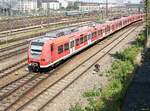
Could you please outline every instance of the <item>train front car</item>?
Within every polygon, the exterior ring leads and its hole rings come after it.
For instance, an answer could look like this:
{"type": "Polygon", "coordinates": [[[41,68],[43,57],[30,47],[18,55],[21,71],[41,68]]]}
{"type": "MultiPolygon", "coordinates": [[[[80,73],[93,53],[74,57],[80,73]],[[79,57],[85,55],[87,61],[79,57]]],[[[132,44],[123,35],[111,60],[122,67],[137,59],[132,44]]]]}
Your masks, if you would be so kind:
{"type": "Polygon", "coordinates": [[[51,53],[50,52],[50,50],[47,52],[47,45],[44,39],[45,38],[40,38],[38,39],[32,40],[29,46],[28,55],[28,67],[29,71],[38,72],[40,71],[42,65],[47,66],[49,64],[50,60],[50,57],[48,57],[46,57],[51,55],[47,53],[51,53]],[[48,58],[49,58],[49,60],[47,60],[48,58]]]}
{"type": "Polygon", "coordinates": [[[28,57],[28,67],[29,71],[31,71],[36,72],[41,70],[42,69],[48,68],[53,65],[55,65],[51,63],[56,61],[52,61],[54,56],[52,55],[53,47],[53,40],[54,40],[64,35],[67,35],[73,32],[77,31],[76,28],[77,27],[69,27],[71,28],[66,28],[50,32],[45,35],[41,37],[38,37],[31,41],[30,46],[29,44],[28,57]]]}

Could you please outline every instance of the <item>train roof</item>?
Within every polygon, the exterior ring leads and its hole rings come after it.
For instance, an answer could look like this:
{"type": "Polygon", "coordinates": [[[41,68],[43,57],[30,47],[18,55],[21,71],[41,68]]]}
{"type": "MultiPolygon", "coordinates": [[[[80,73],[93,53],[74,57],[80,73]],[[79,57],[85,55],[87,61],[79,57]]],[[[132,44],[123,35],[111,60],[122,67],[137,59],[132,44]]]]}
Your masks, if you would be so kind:
{"type": "Polygon", "coordinates": [[[45,35],[45,37],[52,38],[57,38],[61,36],[70,34],[70,33],[78,31],[78,28],[76,27],[68,27],[70,28],[66,28],[54,31],[50,32],[45,35]]]}
{"type": "Polygon", "coordinates": [[[77,32],[78,30],[78,28],[76,27],[70,27],[68,28],[61,29],[54,31],[50,32],[46,34],[43,36],[37,37],[39,38],[32,39],[32,42],[40,42],[44,43],[50,40],[53,40],[62,36],[70,34],[74,32],[77,32]]]}
{"type": "Polygon", "coordinates": [[[56,39],[55,39],[51,42],[57,43],[55,44],[60,43],[66,41],[70,38],[72,38],[76,39],[77,38],[82,35],[87,34],[88,34],[88,31],[91,31],[95,29],[94,25],[93,27],[89,26],[83,26],[85,27],[80,27],[78,31],[67,35],[61,36],[60,38],[56,39]],[[75,36],[76,38],[74,38],[75,36]]]}
{"type": "MultiPolygon", "coordinates": [[[[76,28],[78,27],[71,27],[67,28],[54,31],[51,32],[46,34],[45,36],[42,36],[32,40],[32,42],[39,42],[43,43],[48,42],[53,42],[57,43],[57,42],[61,43],[63,41],[68,39],[65,38],[70,38],[76,36],[74,35],[79,36],[80,36],[80,35],[88,33],[88,31],[91,31],[95,29],[98,24],[93,24],[95,25],[92,25],[80,27],[76,28]],[[49,41],[50,40],[52,41],[49,41]]],[[[100,25],[103,26],[103,24],[100,25]]]]}
{"type": "Polygon", "coordinates": [[[82,32],[86,33],[83,31],[87,30],[91,30],[91,27],[94,27],[91,25],[87,26],[77,27],[72,27],[61,29],[47,33],[43,36],[37,37],[39,38],[32,39],[32,42],[39,42],[44,43],[49,41],[50,40],[54,41],[55,39],[55,41],[59,40],[61,42],[62,39],[66,37],[72,37],[75,35],[73,34],[80,35],[81,35],[81,31],[82,32]],[[57,39],[58,38],[60,39],[57,39]]]}

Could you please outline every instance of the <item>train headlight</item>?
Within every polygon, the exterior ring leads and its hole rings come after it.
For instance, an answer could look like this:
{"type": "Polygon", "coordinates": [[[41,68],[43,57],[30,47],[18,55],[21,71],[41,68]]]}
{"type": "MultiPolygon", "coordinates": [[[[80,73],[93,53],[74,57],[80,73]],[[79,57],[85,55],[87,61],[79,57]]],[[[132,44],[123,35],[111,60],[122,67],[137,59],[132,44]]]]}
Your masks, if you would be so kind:
{"type": "Polygon", "coordinates": [[[45,59],[41,59],[41,61],[47,61],[45,59]]]}

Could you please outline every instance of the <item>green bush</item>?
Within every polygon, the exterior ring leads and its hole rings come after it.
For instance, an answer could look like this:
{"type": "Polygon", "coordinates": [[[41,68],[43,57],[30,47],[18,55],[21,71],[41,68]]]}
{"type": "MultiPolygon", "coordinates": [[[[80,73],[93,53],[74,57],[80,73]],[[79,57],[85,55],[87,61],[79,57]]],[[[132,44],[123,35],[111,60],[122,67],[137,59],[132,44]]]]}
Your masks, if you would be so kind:
{"type": "Polygon", "coordinates": [[[71,108],[70,106],[69,111],[86,111],[83,109],[82,108],[79,104],[74,105],[76,106],[71,105],[71,108]]]}
{"type": "Polygon", "coordinates": [[[96,97],[101,95],[101,89],[97,89],[93,88],[95,89],[84,92],[83,97],[96,97]]]}
{"type": "Polygon", "coordinates": [[[138,37],[136,41],[136,43],[139,47],[144,46],[145,40],[144,33],[141,33],[138,37]]]}
{"type": "Polygon", "coordinates": [[[135,60],[134,62],[136,56],[137,56],[139,52],[141,49],[139,46],[135,45],[132,46],[127,48],[122,52],[120,53],[116,53],[115,55],[117,58],[118,59],[122,61],[129,61],[134,64],[135,60]]]}
{"type": "Polygon", "coordinates": [[[123,87],[123,86],[121,82],[117,80],[114,80],[110,82],[108,86],[102,93],[102,97],[100,101],[103,101],[105,103],[104,106],[99,108],[99,111],[117,111],[118,107],[120,107],[122,102],[122,92],[121,94],[123,87]]]}
{"type": "Polygon", "coordinates": [[[112,68],[109,72],[111,76],[112,79],[116,79],[120,81],[121,82],[123,82],[126,78],[127,74],[132,72],[134,68],[134,67],[131,62],[126,60],[126,61],[119,60],[115,60],[112,65],[112,68]]]}

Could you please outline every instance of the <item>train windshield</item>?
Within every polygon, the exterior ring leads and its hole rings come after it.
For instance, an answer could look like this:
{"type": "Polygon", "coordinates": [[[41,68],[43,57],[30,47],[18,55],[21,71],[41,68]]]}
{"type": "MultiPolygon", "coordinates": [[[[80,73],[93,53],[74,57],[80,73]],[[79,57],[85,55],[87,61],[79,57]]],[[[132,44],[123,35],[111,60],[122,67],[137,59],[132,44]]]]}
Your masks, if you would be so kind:
{"type": "Polygon", "coordinates": [[[31,45],[39,46],[43,46],[45,44],[42,42],[32,42],[31,45]]]}
{"type": "Polygon", "coordinates": [[[43,42],[32,42],[31,45],[31,54],[32,58],[38,58],[41,54],[42,52],[42,48],[44,44],[43,42]]]}

